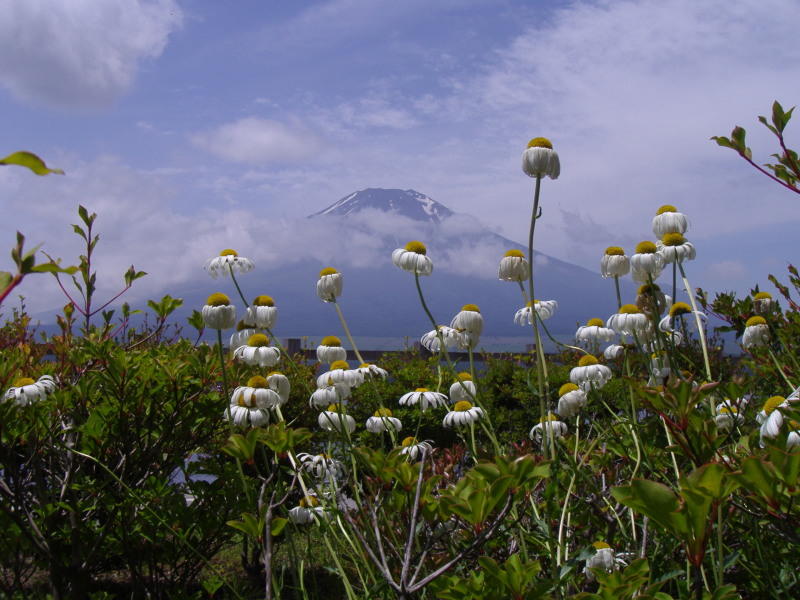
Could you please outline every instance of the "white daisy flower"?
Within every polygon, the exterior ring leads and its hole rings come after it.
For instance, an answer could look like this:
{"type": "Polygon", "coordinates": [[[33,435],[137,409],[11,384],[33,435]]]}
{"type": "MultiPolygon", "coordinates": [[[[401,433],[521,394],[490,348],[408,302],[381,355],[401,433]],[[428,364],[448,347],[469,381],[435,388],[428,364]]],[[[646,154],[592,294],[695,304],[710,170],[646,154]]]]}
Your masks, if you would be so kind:
{"type": "Polygon", "coordinates": [[[423,276],[427,276],[431,275],[433,268],[433,264],[430,258],[425,255],[427,251],[425,245],[418,241],[411,241],[403,248],[396,249],[392,254],[392,258],[393,264],[403,270],[423,276]]]}
{"type": "Polygon", "coordinates": [[[665,263],[669,264],[674,263],[681,263],[685,260],[693,260],[696,256],[696,250],[693,244],[687,242],[681,233],[675,232],[664,234],[663,239],[657,242],[658,252],[664,257],[665,263]]]}
{"type": "Polygon", "coordinates": [[[768,292],[757,292],[753,298],[754,312],[758,315],[766,315],[771,313],[777,307],[777,303],[768,292]]]}
{"type": "Polygon", "coordinates": [[[234,352],[234,358],[253,366],[268,367],[273,366],[279,362],[281,352],[278,348],[269,346],[270,340],[265,334],[256,333],[249,337],[247,345],[238,347],[234,352]]]}
{"type": "Polygon", "coordinates": [[[231,272],[235,274],[246,274],[254,268],[254,262],[248,258],[240,257],[236,251],[231,249],[221,251],[220,256],[207,260],[204,267],[215,280],[219,275],[228,276],[231,272]]]}
{"type": "Polygon", "coordinates": [[[616,359],[624,355],[625,347],[622,345],[616,344],[612,344],[607,347],[603,353],[605,359],[610,360],[616,359]]]}
{"type": "Polygon", "coordinates": [[[454,383],[450,386],[449,393],[451,402],[455,403],[464,400],[470,400],[474,399],[477,393],[477,388],[471,377],[470,373],[463,372],[458,374],[454,383]]]}
{"type": "Polygon", "coordinates": [[[236,325],[236,307],[230,304],[230,299],[225,294],[219,293],[215,293],[208,297],[206,304],[202,309],[202,316],[206,327],[218,330],[224,330],[232,328],[236,325]]]}
{"type": "MultiPolygon", "coordinates": [[[[654,314],[660,315],[671,307],[672,303],[672,298],[664,294],[658,284],[652,283],[645,283],[638,288],[635,304],[641,312],[650,317],[654,314]]],[[[647,322],[651,322],[649,318],[647,322]]]]}
{"type": "Polygon", "coordinates": [[[235,352],[236,349],[242,346],[246,346],[248,341],[251,336],[258,333],[268,335],[267,330],[257,329],[253,327],[248,327],[243,320],[238,322],[236,327],[237,331],[230,336],[229,347],[231,352],[235,352]]]}
{"type": "Polygon", "coordinates": [[[657,252],[657,247],[653,242],[647,241],[643,241],[636,246],[636,253],[630,258],[631,269],[631,273],[633,280],[639,283],[648,283],[655,280],[660,276],[665,264],[664,257],[657,252]]]}
{"type": "Polygon", "coordinates": [[[320,299],[325,302],[331,302],[341,296],[343,283],[341,274],[335,269],[329,267],[324,269],[320,272],[319,279],[317,283],[317,292],[320,299]]]}
{"type": "Polygon", "coordinates": [[[318,418],[318,423],[321,428],[327,431],[343,433],[345,429],[350,433],[354,431],[356,426],[355,421],[352,417],[344,413],[344,407],[340,404],[334,404],[329,406],[327,411],[321,412],[318,418]]]}
{"type": "Polygon", "coordinates": [[[529,275],[529,264],[522,251],[515,249],[511,249],[506,252],[500,263],[499,272],[499,279],[503,281],[514,282],[519,282],[527,280],[529,275]]]}
{"type": "Polygon", "coordinates": [[[12,400],[17,404],[21,406],[25,406],[36,401],[43,400],[56,389],[56,384],[52,376],[48,375],[42,375],[39,379],[35,381],[31,378],[24,377],[17,379],[13,386],[8,389],[3,396],[3,400],[12,400]]]}
{"type": "Polygon", "coordinates": [[[638,307],[632,304],[627,304],[620,307],[620,312],[611,316],[606,323],[607,327],[619,334],[642,336],[646,331],[649,325],[649,321],[646,315],[640,311],[638,307]]]}
{"type": "Polygon", "coordinates": [[[457,331],[459,347],[466,349],[469,348],[474,348],[477,344],[483,328],[483,318],[478,307],[473,304],[468,304],[463,306],[461,310],[452,320],[450,327],[457,331]]]}
{"type": "Polygon", "coordinates": [[[570,381],[578,386],[586,392],[592,389],[602,388],[612,377],[612,372],[607,366],[599,364],[597,358],[591,355],[584,355],[579,361],[578,366],[571,369],[570,374],[570,381]]]}
{"type": "Polygon", "coordinates": [[[761,410],[756,416],[756,420],[759,425],[761,425],[766,422],[768,418],[778,406],[783,405],[787,400],[782,396],[774,396],[766,400],[761,410]]]}
{"type": "Polygon", "coordinates": [[[307,453],[299,453],[297,457],[303,470],[320,480],[325,482],[334,479],[339,479],[345,475],[346,471],[344,464],[340,461],[332,458],[325,454],[312,455],[307,453]]]}
{"type": "Polygon", "coordinates": [[[765,346],[769,342],[770,336],[769,328],[764,318],[760,316],[753,316],[747,320],[745,329],[742,338],[742,345],[747,348],[748,347],[765,346]]]}
{"type": "Polygon", "coordinates": [[[354,387],[363,381],[358,371],[350,369],[348,363],[343,360],[337,360],[330,364],[330,370],[318,376],[316,381],[318,388],[323,388],[339,384],[343,384],[349,387],[354,387]]]}
{"type": "Polygon", "coordinates": [[[369,363],[362,363],[355,371],[360,374],[362,383],[366,379],[372,379],[377,378],[385,380],[388,378],[388,371],[373,364],[369,363]]]}
{"type": "Polygon", "coordinates": [[[525,173],[531,177],[538,178],[547,176],[554,180],[558,178],[560,174],[560,161],[557,152],[553,150],[552,143],[544,137],[537,137],[530,141],[527,148],[523,153],[522,158],[522,168],[525,173]]]}
{"type": "Polygon", "coordinates": [[[654,235],[657,239],[663,238],[665,234],[676,232],[683,235],[688,230],[689,224],[688,218],[674,207],[669,205],[665,205],[660,207],[652,222],[652,228],[654,235]]]}
{"type": "Polygon", "coordinates": [[[273,372],[268,374],[266,378],[269,388],[278,394],[281,400],[281,405],[287,402],[289,398],[291,387],[289,379],[283,374],[279,372],[273,372]]]}
{"type": "Polygon", "coordinates": [[[551,413],[546,417],[542,417],[539,423],[532,428],[529,434],[530,439],[539,442],[543,442],[545,434],[549,439],[553,437],[560,438],[566,435],[568,431],[568,426],[551,413]]]}
{"type": "Polygon", "coordinates": [[[522,326],[531,325],[533,322],[531,306],[535,307],[536,313],[540,320],[546,320],[553,316],[559,306],[556,300],[546,300],[544,301],[536,300],[532,303],[528,302],[526,306],[516,312],[514,322],[522,326]]]}
{"type": "Polygon", "coordinates": [[[243,321],[246,326],[261,329],[272,329],[276,323],[277,317],[277,309],[272,298],[266,295],[259,295],[253,301],[251,305],[247,308],[243,321]]]}
{"type": "Polygon", "coordinates": [[[235,405],[231,404],[225,414],[225,418],[229,420],[239,427],[261,427],[269,423],[269,414],[267,410],[255,407],[235,405]]]}
{"type": "Polygon", "coordinates": [[[343,383],[317,388],[312,394],[309,401],[309,405],[313,407],[320,408],[333,404],[337,404],[346,401],[351,395],[351,387],[343,383]]]}
{"type": "Polygon", "coordinates": [[[424,413],[429,405],[435,408],[446,405],[448,400],[445,394],[431,391],[426,388],[417,388],[415,391],[407,393],[400,398],[399,403],[402,406],[410,406],[420,404],[424,413]]]}
{"type": "Polygon", "coordinates": [[[578,328],[575,335],[575,340],[579,342],[595,342],[600,343],[609,342],[615,338],[617,334],[614,330],[606,327],[604,322],[598,318],[593,318],[588,321],[586,325],[578,328]]]}
{"type": "Polygon", "coordinates": [[[266,410],[282,405],[284,401],[281,397],[275,390],[271,389],[269,383],[265,377],[257,375],[250,378],[245,386],[239,386],[235,388],[231,398],[231,405],[236,405],[249,408],[256,408],[266,410]]]}
{"type": "Polygon", "coordinates": [[[458,347],[458,332],[451,327],[444,325],[439,325],[436,330],[433,330],[423,335],[421,339],[421,345],[433,353],[439,352],[442,339],[446,348],[451,349],[458,347]],[[441,341],[437,333],[437,329],[441,336],[441,341]]]}
{"type": "Polygon", "coordinates": [[[310,523],[316,523],[318,519],[324,517],[324,508],[319,505],[318,499],[312,496],[306,496],[300,500],[299,504],[288,511],[288,516],[289,520],[298,525],[302,525],[310,523]]]}
{"type": "Polygon", "coordinates": [[[607,543],[600,541],[596,541],[593,545],[596,550],[595,554],[587,560],[584,572],[588,580],[595,580],[595,574],[590,570],[594,568],[601,569],[609,573],[616,569],[615,552],[607,543]]]}
{"type": "Polygon", "coordinates": [[[674,332],[676,323],[679,320],[683,321],[689,330],[697,330],[698,318],[701,324],[706,323],[707,317],[702,311],[693,311],[688,304],[682,302],[678,302],[671,306],[668,315],[663,318],[659,323],[659,330],[666,332],[674,332]]]}
{"type": "Polygon", "coordinates": [[[569,418],[577,416],[582,408],[586,406],[587,398],[585,391],[581,389],[575,383],[565,383],[559,390],[558,415],[564,418],[569,418]]]}
{"type": "Polygon", "coordinates": [[[408,455],[411,460],[416,460],[426,454],[429,456],[433,450],[432,444],[428,441],[419,441],[413,437],[406,437],[401,443],[401,447],[400,454],[408,455]]]}
{"type": "Polygon", "coordinates": [[[468,400],[463,400],[456,403],[452,411],[448,412],[443,419],[443,425],[446,427],[455,427],[465,425],[470,425],[484,418],[485,414],[481,408],[472,406],[468,400]]]}
{"type": "Polygon", "coordinates": [[[376,433],[380,433],[391,430],[394,431],[399,431],[402,427],[401,421],[393,416],[391,411],[385,408],[381,408],[376,411],[372,417],[369,417],[366,423],[366,428],[369,432],[376,433]]]}
{"type": "Polygon", "coordinates": [[[320,363],[332,363],[338,361],[346,361],[347,355],[346,349],[342,348],[340,339],[335,336],[326,336],[316,350],[317,358],[320,363]]]}
{"type": "Polygon", "coordinates": [[[721,405],[717,407],[717,413],[715,417],[715,420],[717,428],[722,431],[727,431],[744,423],[744,416],[740,413],[736,407],[728,405],[721,405]]]}
{"type": "Polygon", "coordinates": [[[624,251],[621,247],[613,246],[609,246],[605,251],[604,255],[601,260],[601,274],[603,278],[618,277],[626,275],[630,270],[630,261],[629,257],[625,255],[624,251]]]}

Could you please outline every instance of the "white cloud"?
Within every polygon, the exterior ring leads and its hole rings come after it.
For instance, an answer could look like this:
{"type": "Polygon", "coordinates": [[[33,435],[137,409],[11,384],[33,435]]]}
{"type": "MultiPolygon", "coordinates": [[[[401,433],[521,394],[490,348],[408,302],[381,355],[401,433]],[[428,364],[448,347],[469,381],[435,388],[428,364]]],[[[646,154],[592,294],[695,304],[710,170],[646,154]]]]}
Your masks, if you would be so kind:
{"type": "Polygon", "coordinates": [[[319,137],[309,128],[298,120],[294,119],[287,123],[253,117],[250,117],[222,125],[214,129],[192,135],[190,139],[194,145],[225,160],[252,164],[276,162],[291,162],[309,159],[319,154],[323,145],[319,137]]]}
{"type": "Polygon", "coordinates": [[[67,2],[50,2],[43,0],[27,0],[23,2],[0,2],[0,83],[17,98],[24,101],[31,100],[48,106],[80,108],[108,105],[130,88],[143,60],[159,56],[165,47],[168,37],[182,23],[182,12],[174,0],[71,0],[67,2]]]}

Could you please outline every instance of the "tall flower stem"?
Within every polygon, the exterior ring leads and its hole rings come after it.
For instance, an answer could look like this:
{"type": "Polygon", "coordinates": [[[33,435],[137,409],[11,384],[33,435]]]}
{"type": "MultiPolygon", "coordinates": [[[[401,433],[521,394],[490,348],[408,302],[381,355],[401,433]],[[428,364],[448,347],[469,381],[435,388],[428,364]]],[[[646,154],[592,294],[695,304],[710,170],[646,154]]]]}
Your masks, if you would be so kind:
{"type": "MultiPolygon", "coordinates": [[[[547,399],[545,394],[546,378],[546,368],[538,325],[538,319],[533,305],[535,301],[533,271],[534,256],[533,251],[533,243],[536,223],[541,213],[539,206],[540,187],[542,175],[538,175],[535,179],[534,201],[529,232],[528,247],[528,270],[529,294],[532,314],[532,323],[536,348],[537,366],[537,387],[539,398],[541,417],[545,417],[547,413],[547,399]]],[[[550,449],[547,444],[543,444],[544,460],[550,460],[550,449]]]]}
{"type": "MultiPolygon", "coordinates": [[[[696,321],[697,328],[700,339],[706,373],[709,382],[713,381],[708,353],[704,327],[699,315],[699,309],[693,292],[685,273],[682,263],[678,263],[684,286],[689,298],[696,321]]],[[[712,417],[715,413],[716,408],[712,406],[712,417]]]]}
{"type": "Polygon", "coordinates": [[[236,279],[233,268],[230,264],[228,266],[231,277],[232,280],[240,297],[246,308],[249,308],[249,304],[245,298],[241,289],[236,279]]]}
{"type": "Polygon", "coordinates": [[[364,364],[365,362],[360,354],[356,345],[352,337],[342,312],[337,301],[336,302],[335,297],[332,301],[335,307],[340,320],[347,338],[360,364],[364,364]]]}

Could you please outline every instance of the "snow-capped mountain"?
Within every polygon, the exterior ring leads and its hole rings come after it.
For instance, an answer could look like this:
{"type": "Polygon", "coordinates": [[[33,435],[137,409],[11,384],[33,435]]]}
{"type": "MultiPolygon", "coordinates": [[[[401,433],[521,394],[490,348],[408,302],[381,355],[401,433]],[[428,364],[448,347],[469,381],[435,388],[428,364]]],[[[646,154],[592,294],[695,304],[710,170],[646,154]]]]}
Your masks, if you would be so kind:
{"type": "Polygon", "coordinates": [[[348,195],[326,208],[310,216],[309,218],[320,216],[337,216],[341,217],[358,213],[369,209],[396,213],[416,221],[430,221],[438,223],[453,215],[453,211],[425,195],[414,190],[368,188],[348,195]]]}

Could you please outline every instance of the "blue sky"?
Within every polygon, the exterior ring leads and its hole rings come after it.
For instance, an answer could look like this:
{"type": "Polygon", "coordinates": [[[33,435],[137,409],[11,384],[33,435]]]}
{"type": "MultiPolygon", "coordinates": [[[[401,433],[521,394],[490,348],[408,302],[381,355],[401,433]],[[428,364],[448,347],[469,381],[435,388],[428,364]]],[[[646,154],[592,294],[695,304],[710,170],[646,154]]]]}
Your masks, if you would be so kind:
{"type": "MultiPolygon", "coordinates": [[[[143,301],[161,290],[204,282],[203,261],[229,246],[271,268],[310,255],[345,270],[349,261],[362,260],[372,242],[314,228],[302,219],[354,191],[370,187],[414,189],[476,220],[463,233],[480,223],[516,241],[526,240],[533,183],[520,170],[520,154],[531,137],[550,137],[562,160],[562,177],[544,183],[537,250],[595,270],[605,246],[622,244],[630,253],[637,242],[652,238],[650,222],[659,205],[672,204],[691,218],[687,239],[697,246],[698,259],[687,267],[691,283],[713,290],[746,290],[796,259],[800,198],[772,183],[708,138],[728,134],[734,125],[746,126],[756,160],[767,163],[775,145],[756,120],[778,99],[787,108],[797,104],[800,69],[795,53],[800,4],[792,0],[582,0],[570,2],[463,0],[383,2],[363,0],[298,1],[122,0],[29,1],[0,3],[0,154],[27,148],[68,173],[63,177],[36,178],[20,169],[0,169],[1,243],[10,249],[16,229],[69,263],[80,249],[71,228],[79,202],[98,214],[101,291],[115,290],[128,264],[149,272],[128,299],[143,301]]],[[[51,281],[28,279],[21,290],[34,310],[63,304],[51,281]]],[[[480,277],[496,277],[494,261],[464,257],[480,277]]],[[[789,125],[788,142],[800,147],[800,125],[789,125]]]]}

